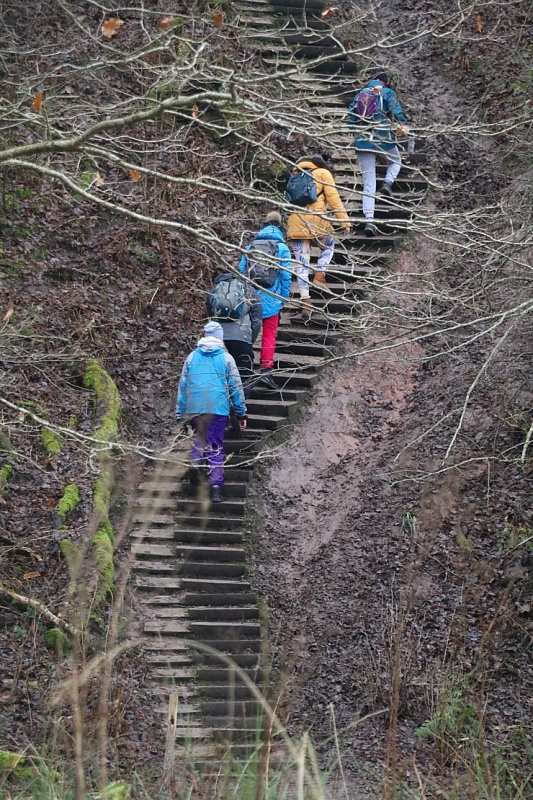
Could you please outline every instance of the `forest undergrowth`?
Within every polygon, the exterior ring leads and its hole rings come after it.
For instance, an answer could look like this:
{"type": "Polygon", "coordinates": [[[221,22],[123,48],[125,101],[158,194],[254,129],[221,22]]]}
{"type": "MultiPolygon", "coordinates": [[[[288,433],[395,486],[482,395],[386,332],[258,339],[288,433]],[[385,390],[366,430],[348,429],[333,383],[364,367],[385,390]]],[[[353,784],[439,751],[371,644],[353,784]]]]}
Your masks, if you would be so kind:
{"type": "Polygon", "coordinates": [[[531,515],[531,444],[533,425],[531,370],[531,52],[532,12],[528,2],[460,4],[396,1],[341,6],[338,32],[364,67],[389,64],[426,153],[431,192],[391,270],[371,280],[357,335],[340,370],[329,367],[339,398],[332,409],[322,384],[296,435],[269,475],[257,575],[269,609],[278,714],[292,754],[286,765],[266,760],[262,746],[242,765],[223,752],[214,778],[192,768],[162,777],[164,746],[140,646],[124,639],[137,605],[128,587],[127,513],[141,473],[172,435],[172,408],[178,369],[197,336],[214,267],[230,263],[277,195],[279,171],[329,132],[297,121],[289,93],[269,75],[241,36],[232,4],[141,4],[56,3],[43,11],[40,3],[3,4],[1,23],[8,45],[0,66],[6,89],[2,109],[0,287],[0,794],[11,798],[160,797],[257,800],[385,797],[514,800],[531,797],[533,522],[531,515]],[[50,144],[118,114],[134,113],[174,98],[183,104],[71,149],[50,144]],[[100,33],[106,18],[124,20],[111,39],[100,33]]]}

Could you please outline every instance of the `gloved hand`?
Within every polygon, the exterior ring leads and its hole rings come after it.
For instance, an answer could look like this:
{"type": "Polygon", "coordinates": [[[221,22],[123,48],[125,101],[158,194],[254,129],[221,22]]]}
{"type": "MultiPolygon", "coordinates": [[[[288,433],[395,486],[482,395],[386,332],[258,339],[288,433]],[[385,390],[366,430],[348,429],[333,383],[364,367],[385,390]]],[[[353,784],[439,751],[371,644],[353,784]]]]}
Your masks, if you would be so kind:
{"type": "Polygon", "coordinates": [[[415,150],[415,139],[414,134],[410,133],[408,137],[407,146],[407,150],[408,154],[413,154],[415,150]]]}
{"type": "Polygon", "coordinates": [[[243,416],[245,417],[239,418],[239,430],[242,431],[246,430],[247,426],[248,415],[243,416]]]}

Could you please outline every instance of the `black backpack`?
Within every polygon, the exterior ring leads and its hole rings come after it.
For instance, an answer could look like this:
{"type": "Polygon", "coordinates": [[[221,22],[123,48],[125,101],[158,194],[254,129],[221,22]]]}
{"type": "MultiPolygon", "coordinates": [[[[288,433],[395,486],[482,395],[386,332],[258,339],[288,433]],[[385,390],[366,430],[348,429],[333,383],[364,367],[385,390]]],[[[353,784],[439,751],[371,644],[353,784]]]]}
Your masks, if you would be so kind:
{"type": "Polygon", "coordinates": [[[247,253],[247,273],[252,282],[263,288],[272,288],[276,281],[278,270],[277,258],[278,256],[278,240],[274,239],[254,239],[249,251],[247,253]]]}
{"type": "Polygon", "coordinates": [[[215,286],[211,293],[211,309],[213,317],[217,320],[236,321],[240,320],[244,315],[246,304],[245,298],[246,292],[246,284],[243,279],[236,277],[231,277],[219,281],[215,286]]]}
{"type": "Polygon", "coordinates": [[[305,207],[314,203],[318,197],[318,193],[316,184],[311,174],[308,171],[300,170],[292,174],[286,186],[285,197],[288,202],[296,206],[305,207]]]}

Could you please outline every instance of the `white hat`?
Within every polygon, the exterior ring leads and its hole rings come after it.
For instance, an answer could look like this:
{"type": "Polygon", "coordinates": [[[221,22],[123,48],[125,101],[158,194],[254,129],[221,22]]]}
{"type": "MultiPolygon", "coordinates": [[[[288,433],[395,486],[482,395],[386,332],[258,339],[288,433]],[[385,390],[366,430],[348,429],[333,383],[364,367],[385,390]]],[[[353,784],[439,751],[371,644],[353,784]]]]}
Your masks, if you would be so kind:
{"type": "Polygon", "coordinates": [[[207,323],[203,328],[205,335],[223,340],[223,329],[221,325],[217,322],[213,320],[207,323]]]}

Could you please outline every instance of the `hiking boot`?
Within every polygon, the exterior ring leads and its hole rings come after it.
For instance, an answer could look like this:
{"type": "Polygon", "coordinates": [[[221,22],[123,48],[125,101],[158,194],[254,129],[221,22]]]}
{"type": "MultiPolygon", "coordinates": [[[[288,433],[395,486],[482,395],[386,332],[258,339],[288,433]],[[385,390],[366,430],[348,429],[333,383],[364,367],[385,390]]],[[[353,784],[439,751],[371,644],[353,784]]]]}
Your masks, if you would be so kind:
{"type": "Polygon", "coordinates": [[[211,503],[219,503],[223,502],[224,497],[223,496],[222,486],[218,485],[212,485],[210,491],[211,503]]]}
{"type": "Polygon", "coordinates": [[[394,196],[392,189],[392,183],[387,181],[384,181],[381,187],[381,194],[384,195],[388,196],[389,198],[393,198],[394,196]]]}
{"type": "Polygon", "coordinates": [[[365,224],[364,231],[367,238],[368,238],[376,236],[379,232],[376,226],[373,222],[369,221],[365,224]]]}
{"type": "Polygon", "coordinates": [[[304,320],[309,320],[311,316],[312,310],[312,301],[310,297],[301,297],[301,314],[304,320]]]}
{"type": "Polygon", "coordinates": [[[278,387],[272,375],[272,368],[262,368],[259,383],[273,390],[277,390],[278,387]]]}
{"type": "Polygon", "coordinates": [[[326,281],[325,273],[321,271],[317,271],[314,275],[312,285],[318,288],[327,290],[328,288],[326,281]]]}

